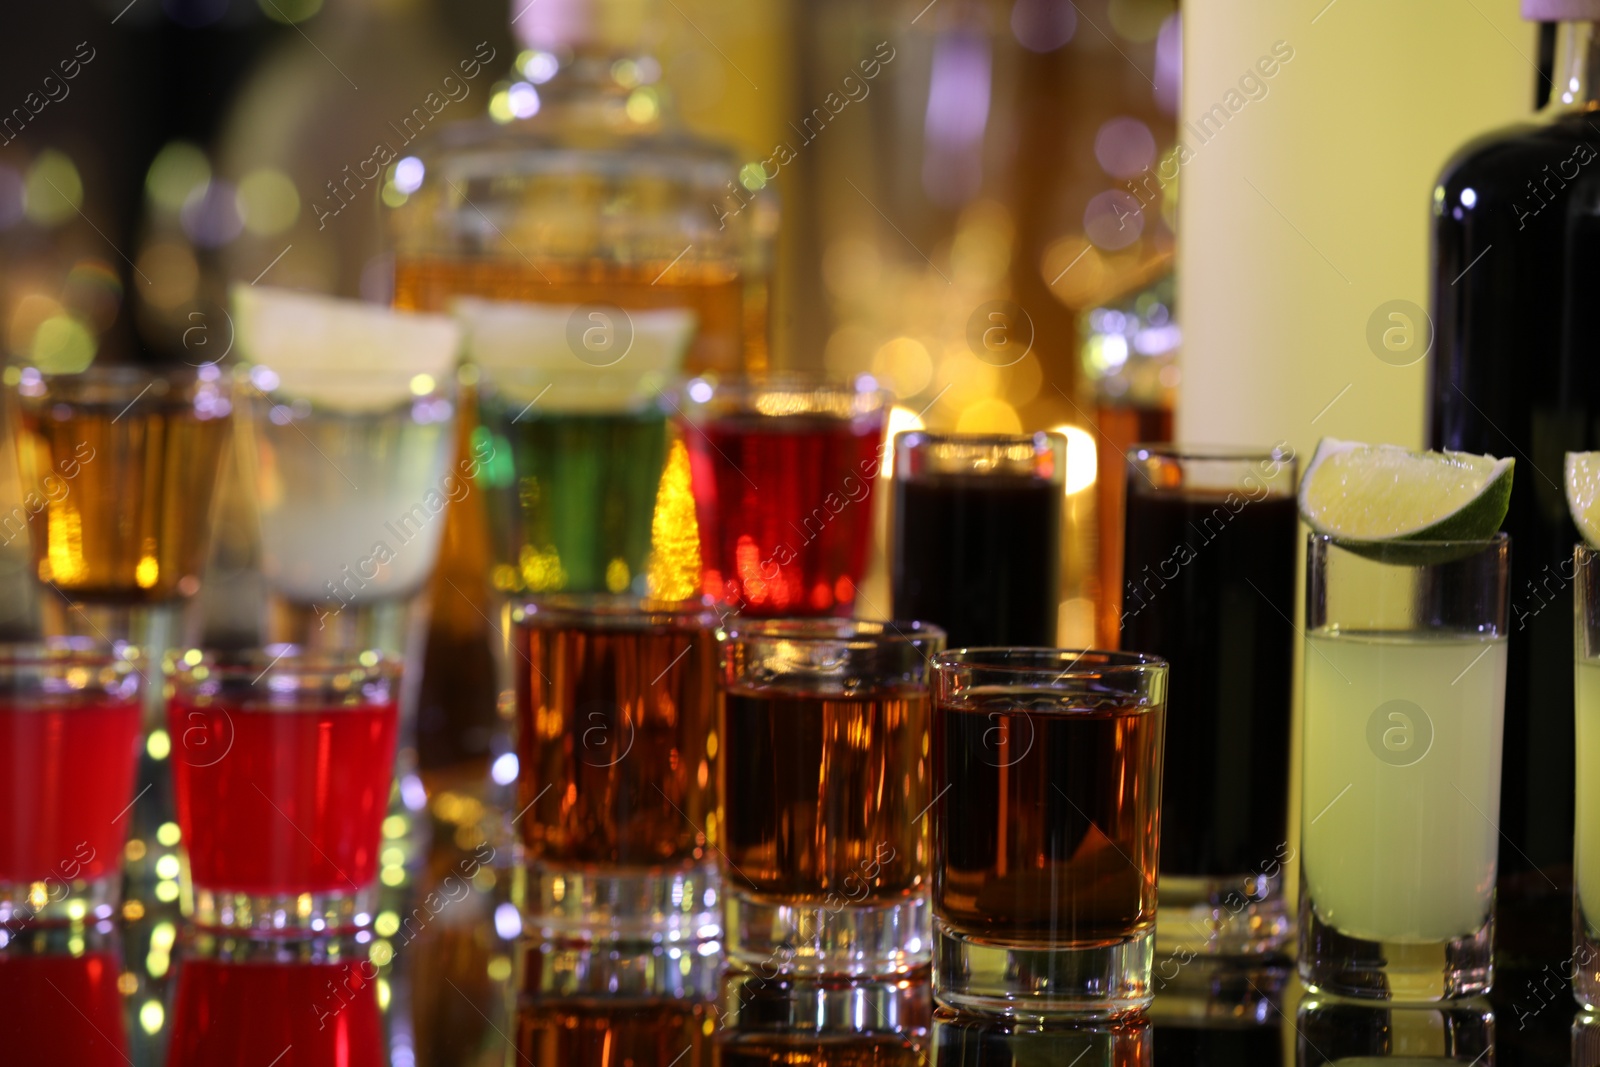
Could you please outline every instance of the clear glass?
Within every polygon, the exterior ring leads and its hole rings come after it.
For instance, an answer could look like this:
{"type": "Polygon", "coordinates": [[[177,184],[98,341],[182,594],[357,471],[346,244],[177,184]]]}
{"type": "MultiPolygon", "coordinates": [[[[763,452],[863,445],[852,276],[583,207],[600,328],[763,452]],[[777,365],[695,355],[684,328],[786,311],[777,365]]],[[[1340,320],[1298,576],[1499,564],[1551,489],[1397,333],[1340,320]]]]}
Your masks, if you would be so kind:
{"type": "Polygon", "coordinates": [[[1572,987],[1576,1002],[1590,1012],[1600,1006],[1600,553],[1581,543],[1574,548],[1574,588],[1576,807],[1575,816],[1572,987]]]}
{"type": "Polygon", "coordinates": [[[732,1067],[779,1064],[789,1067],[927,1067],[928,1034],[934,1012],[926,970],[897,978],[855,978],[845,981],[821,976],[785,974],[773,966],[729,967],[722,982],[716,1038],[718,1063],[732,1067]]]}
{"type": "Polygon", "coordinates": [[[261,525],[261,564],[269,594],[268,642],[332,649],[382,648],[394,656],[404,653],[409,606],[425,587],[438,556],[446,505],[469,495],[476,463],[454,463],[455,411],[452,380],[447,379],[416,392],[410,368],[352,373],[331,369],[304,376],[291,389],[270,366],[252,367],[242,423],[246,477],[253,484],[261,525]]]}
{"type": "Polygon", "coordinates": [[[1183,801],[1163,807],[1158,952],[1236,955],[1271,953],[1286,948],[1293,926],[1284,893],[1284,866],[1291,856],[1287,823],[1297,541],[1296,460],[1285,448],[1241,449],[1144,443],[1127,452],[1120,647],[1158,655],[1171,665],[1167,743],[1184,757],[1166,762],[1163,795],[1183,801]]]}
{"type": "Polygon", "coordinates": [[[749,620],[719,631],[723,803],[720,814],[727,897],[729,955],[745,964],[804,974],[898,975],[929,961],[927,808],[932,799],[927,746],[930,659],[944,648],[944,632],[929,623],[822,620],[749,620]]]}
{"type": "Polygon", "coordinates": [[[21,1064],[51,1063],[87,1067],[110,1067],[115,1064],[137,1062],[139,1045],[129,1046],[128,1014],[117,980],[129,971],[123,954],[122,931],[112,919],[79,923],[0,927],[0,995],[8,1008],[4,1034],[6,1061],[21,1064]]]}
{"type": "Polygon", "coordinates": [[[8,392],[36,576],[53,594],[41,598],[47,631],[149,643],[138,629],[138,609],[193,596],[199,589],[211,539],[213,497],[232,426],[229,381],[215,366],[159,371],[129,366],[96,366],[77,374],[44,374],[33,368],[21,368],[8,392]]]}
{"type": "Polygon", "coordinates": [[[722,962],[715,941],[685,947],[662,945],[623,946],[556,943],[531,939],[519,942],[514,1036],[516,1054],[505,1058],[534,1067],[570,1067],[582,1064],[671,1064],[679,1056],[679,1067],[710,1063],[717,985],[722,962]]]}
{"type": "Polygon", "coordinates": [[[0,923],[20,928],[34,922],[101,920],[111,918],[121,897],[124,848],[131,820],[138,755],[142,747],[142,694],[145,666],[135,648],[64,639],[48,643],[0,645],[0,804],[7,815],[0,822],[0,923]]]}
{"type": "Polygon", "coordinates": [[[1308,546],[1303,747],[1299,974],[1307,985],[1320,992],[1403,1001],[1427,1001],[1487,993],[1492,981],[1492,916],[1496,875],[1506,663],[1510,540],[1504,533],[1483,542],[1407,542],[1342,546],[1324,535],[1311,535],[1308,546]]]}
{"type": "MultiPolygon", "coordinates": [[[[665,373],[646,383],[631,367],[623,370],[625,381],[607,386],[608,371],[579,366],[560,373],[484,365],[480,382],[480,414],[493,456],[479,480],[491,488],[487,501],[495,545],[492,584],[497,592],[513,596],[561,593],[654,593],[649,581],[653,531],[669,444],[669,402],[660,395],[669,380],[665,373]]],[[[685,509],[690,528],[686,533],[693,538],[693,510],[685,509]]]]}
{"type": "Polygon", "coordinates": [[[872,525],[871,496],[887,450],[884,436],[892,397],[867,376],[848,383],[830,383],[797,376],[724,381],[702,378],[689,382],[678,402],[688,449],[699,529],[704,591],[749,616],[846,616],[853,612],[870,545],[872,525]]]}
{"type": "Polygon", "coordinates": [[[936,661],[932,734],[936,799],[933,804],[934,994],[941,1004],[960,1010],[1023,1016],[1067,1015],[1112,1016],[1143,1009],[1153,1000],[1152,972],[1167,677],[1167,665],[1156,657],[1134,653],[1045,649],[967,649],[947,653],[936,661]]]}
{"type": "Polygon", "coordinates": [[[720,934],[720,891],[716,867],[719,746],[715,731],[714,640],[717,616],[701,603],[661,603],[621,595],[557,596],[525,603],[514,610],[511,665],[515,675],[517,745],[520,769],[514,826],[525,848],[520,897],[529,931],[564,940],[685,941],[720,934]]]}
{"type": "MultiPolygon", "coordinates": [[[[942,1067],[986,1067],[990,1064],[1049,1064],[1067,1067],[1105,1064],[1120,1067],[1153,1067],[1156,1032],[1149,1019],[1140,1015],[1068,1025],[1034,1019],[964,1014],[942,1007],[935,1013],[932,1031],[933,1062],[942,1067]]],[[[905,1067],[919,1066],[927,1061],[910,1060],[905,1067]]]]}
{"type": "Polygon", "coordinates": [[[176,954],[176,992],[171,1003],[166,1067],[204,1067],[225,1063],[246,1063],[290,1048],[302,1062],[378,1067],[388,1062],[380,997],[379,968],[369,958],[371,943],[357,936],[343,935],[269,939],[198,932],[184,937],[176,954]]]}
{"type": "Polygon", "coordinates": [[[331,932],[366,927],[373,919],[378,889],[380,830],[391,792],[398,716],[400,665],[378,652],[310,652],[289,645],[234,652],[187,651],[175,660],[169,679],[168,723],[178,820],[187,860],[183,888],[183,911],[200,927],[237,929],[272,935],[331,932]]]}
{"type": "MultiPolygon", "coordinates": [[[[759,281],[758,236],[772,233],[776,216],[770,196],[757,197],[737,183],[740,157],[728,147],[700,140],[685,129],[659,84],[661,65],[639,38],[652,16],[634,0],[593,0],[574,13],[569,5],[551,5],[549,17],[513,2],[506,7],[524,47],[513,93],[523,117],[456,122],[401,149],[406,167],[390,164],[384,194],[395,261],[395,304],[445,312],[457,295],[558,307],[553,343],[562,347],[567,316],[598,309],[636,311],[678,307],[692,312],[697,328],[688,359],[691,370],[761,368],[766,364],[766,293],[759,281]]],[[[664,7],[654,17],[672,17],[664,7]]]]}
{"type": "Polygon", "coordinates": [[[894,486],[889,555],[891,571],[893,617],[932,621],[947,631],[949,646],[1056,646],[1061,586],[1062,544],[1067,441],[1063,434],[999,435],[935,434],[920,430],[897,434],[894,443],[894,486]]]}
{"type": "Polygon", "coordinates": [[[1312,995],[1301,1001],[1295,1020],[1297,1064],[1386,1064],[1475,1065],[1479,1067],[1494,1063],[1495,1025],[1494,1008],[1486,998],[1471,997],[1435,1006],[1361,1003],[1312,995]]]}

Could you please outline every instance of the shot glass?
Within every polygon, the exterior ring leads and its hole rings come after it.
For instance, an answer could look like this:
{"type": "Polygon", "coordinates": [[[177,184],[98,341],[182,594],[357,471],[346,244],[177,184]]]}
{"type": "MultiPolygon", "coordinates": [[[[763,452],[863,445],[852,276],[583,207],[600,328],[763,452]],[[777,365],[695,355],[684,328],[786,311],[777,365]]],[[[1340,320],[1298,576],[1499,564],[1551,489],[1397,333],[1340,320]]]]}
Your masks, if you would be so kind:
{"type": "Polygon", "coordinates": [[[561,596],[526,603],[515,609],[511,663],[515,676],[519,796],[513,822],[525,848],[520,891],[528,933],[576,942],[616,940],[679,941],[716,937],[720,930],[716,864],[718,740],[715,731],[714,640],[717,616],[699,602],[665,604],[624,596],[561,596]]]}
{"type": "Polygon", "coordinates": [[[1575,651],[1576,813],[1575,820],[1572,985],[1575,1001],[1588,1012],[1600,1008],[1600,553],[1580,543],[1574,550],[1575,622],[1575,651]]]}
{"type": "Polygon", "coordinates": [[[245,474],[253,486],[260,517],[262,570],[268,593],[268,641],[331,649],[383,649],[397,655],[405,650],[410,605],[434,571],[448,507],[470,495],[477,457],[455,459],[456,413],[453,380],[411,375],[408,368],[383,372],[322,369],[312,376],[301,370],[284,381],[273,367],[252,366],[241,428],[245,474]]]}
{"type": "Polygon", "coordinates": [[[722,964],[716,941],[690,945],[579,945],[523,940],[517,945],[518,971],[513,1034],[517,1061],[531,1067],[567,1067],[584,1064],[660,1064],[681,1067],[709,1067],[716,1016],[717,981],[722,964]]]}
{"type": "Polygon", "coordinates": [[[1294,456],[1279,448],[1242,449],[1153,444],[1137,446],[1127,454],[1120,647],[1156,654],[1170,663],[1168,746],[1183,757],[1166,761],[1163,795],[1178,801],[1163,807],[1158,946],[1163,952],[1252,955],[1282,951],[1291,935],[1291,910],[1284,896],[1285,868],[1291,856],[1287,823],[1298,523],[1294,456]]]}
{"type": "Polygon", "coordinates": [[[874,1067],[928,1067],[927,1049],[933,1006],[926,969],[894,978],[849,978],[784,974],[758,965],[752,969],[728,968],[723,977],[715,1039],[721,1065],[870,1065],[874,1067]]]}
{"type": "Polygon", "coordinates": [[[113,648],[76,639],[49,643],[0,645],[0,800],[7,815],[0,822],[0,924],[23,925],[33,922],[100,920],[110,918],[121,896],[122,864],[141,738],[143,677],[137,652],[125,646],[113,648]]]}
{"type": "Polygon", "coordinates": [[[308,653],[288,645],[228,654],[188,650],[177,660],[170,678],[169,722],[178,822],[188,861],[183,896],[185,913],[199,926],[279,934],[331,932],[369,926],[376,902],[380,831],[390,795],[396,740],[400,667],[378,653],[308,653]]]}
{"type": "Polygon", "coordinates": [[[684,387],[681,405],[700,535],[705,593],[729,604],[748,616],[819,616],[851,614],[867,559],[872,525],[871,497],[883,459],[890,397],[866,377],[853,383],[827,384],[801,379],[715,381],[700,377],[684,387]]]}
{"type": "Polygon", "coordinates": [[[946,1007],[989,1014],[1115,1016],[1147,1007],[1151,999],[1167,671],[1164,661],[1146,654],[1048,649],[964,649],[946,653],[936,661],[932,737],[936,799],[933,804],[934,996],[946,1007]]]}
{"type": "Polygon", "coordinates": [[[927,808],[932,796],[927,744],[930,658],[944,648],[944,632],[931,624],[820,620],[753,620],[719,631],[721,677],[722,803],[720,820],[727,887],[727,937],[730,956],[749,966],[771,965],[790,973],[894,977],[929,961],[927,808]]]}
{"type": "Polygon", "coordinates": [[[128,1033],[124,997],[118,987],[124,968],[121,931],[111,919],[0,930],[0,996],[7,1007],[0,1028],[7,1062],[22,1064],[60,1063],[80,1067],[115,1067],[131,1063],[128,1033]]]}
{"type": "Polygon", "coordinates": [[[232,430],[230,385],[217,366],[158,371],[129,366],[96,366],[77,374],[44,374],[34,368],[22,368],[11,390],[18,459],[25,491],[21,512],[0,519],[8,532],[22,520],[31,530],[33,568],[39,580],[61,594],[43,600],[129,607],[170,602],[197,593],[209,546],[217,475],[232,430]]]}
{"type": "Polygon", "coordinates": [[[211,1064],[248,1062],[292,1048],[292,1062],[338,1064],[353,1067],[380,1067],[389,1063],[379,1002],[379,969],[368,957],[371,945],[348,935],[293,939],[239,937],[201,932],[186,936],[179,951],[166,1067],[207,1067],[211,1064]]]}
{"type": "Polygon", "coordinates": [[[945,630],[951,647],[1022,645],[1048,647],[1057,644],[1067,440],[1063,434],[1001,435],[936,434],[914,430],[896,435],[890,549],[893,618],[929,620],[945,630]]]}
{"type": "Polygon", "coordinates": [[[1497,861],[1510,541],[1503,533],[1488,541],[1342,545],[1323,535],[1310,535],[1307,563],[1299,975],[1317,992],[1400,1001],[1429,1001],[1488,993],[1492,979],[1492,917],[1497,861]]]}

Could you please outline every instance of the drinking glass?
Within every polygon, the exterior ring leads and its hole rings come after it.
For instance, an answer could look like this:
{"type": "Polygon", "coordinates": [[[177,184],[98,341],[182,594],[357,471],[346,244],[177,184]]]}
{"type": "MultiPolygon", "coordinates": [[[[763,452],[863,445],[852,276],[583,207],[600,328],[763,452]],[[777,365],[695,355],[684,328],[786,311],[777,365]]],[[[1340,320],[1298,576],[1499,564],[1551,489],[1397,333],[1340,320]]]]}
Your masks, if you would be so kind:
{"type": "Polygon", "coordinates": [[[309,652],[286,645],[236,652],[187,651],[175,662],[170,679],[169,724],[179,827],[188,857],[184,909],[199,926],[276,933],[337,931],[369,925],[375,910],[381,825],[390,797],[397,728],[400,667],[378,652],[309,652]]]}
{"type": "Polygon", "coordinates": [[[660,1064],[664,1067],[710,1067],[717,982],[722,963],[716,941],[691,945],[600,946],[524,940],[518,944],[519,961],[514,1026],[516,1061],[530,1067],[568,1067],[591,1064],[660,1064]]]}
{"type": "Polygon", "coordinates": [[[1492,930],[1507,643],[1506,632],[1510,541],[1503,533],[1487,541],[1341,545],[1327,536],[1312,534],[1308,543],[1303,748],[1299,974],[1319,992],[1402,1001],[1425,1001],[1487,993],[1492,980],[1492,930]]]}
{"type": "Polygon", "coordinates": [[[1030,435],[959,435],[911,431],[895,436],[893,517],[890,544],[893,618],[930,620],[945,630],[951,647],[998,646],[1056,646],[1057,638],[1067,441],[1063,434],[1042,432],[1030,435]]]}
{"type": "MultiPolygon", "coordinates": [[[[33,568],[39,580],[60,595],[42,598],[54,610],[61,600],[129,609],[174,601],[198,591],[210,541],[212,503],[220,460],[229,440],[232,409],[228,382],[215,366],[160,371],[128,366],[96,366],[76,374],[45,374],[32,367],[19,369],[11,392],[18,457],[25,493],[21,511],[2,520],[8,531],[24,517],[31,531],[33,568]]],[[[128,632],[107,633],[112,638],[142,637],[128,632]]]]}
{"type": "Polygon", "coordinates": [[[624,595],[557,596],[522,604],[515,612],[511,664],[515,677],[519,767],[517,812],[512,820],[525,848],[523,904],[532,932],[563,940],[639,939],[677,941],[718,936],[720,929],[716,866],[718,740],[715,731],[714,640],[717,616],[700,602],[660,603],[624,595]]]}
{"type": "Polygon", "coordinates": [[[314,375],[300,368],[285,380],[278,369],[260,363],[250,369],[243,430],[245,469],[254,489],[261,522],[261,565],[269,596],[268,640],[314,648],[405,651],[409,605],[425,586],[437,560],[447,507],[468,497],[481,457],[454,458],[456,414],[452,379],[410,375],[408,368],[354,372],[323,367],[314,375]]]}
{"type": "Polygon", "coordinates": [[[1045,649],[967,649],[948,652],[936,661],[932,734],[936,799],[933,804],[934,995],[942,1004],[961,1010],[1005,1014],[1114,1016],[1145,1007],[1151,1000],[1167,668],[1162,659],[1139,653],[1045,649]]]}
{"type": "MultiPolygon", "coordinates": [[[[1064,1025],[1056,1021],[964,1014],[943,1007],[934,1013],[932,1032],[932,1063],[942,1067],[990,1067],[994,1065],[1052,1064],[1067,1067],[1097,1065],[1121,1067],[1153,1067],[1156,1028],[1142,1015],[1064,1025]]],[[[1230,1060],[1202,1061],[1262,1064],[1277,1061],[1276,1056],[1271,1060],[1230,1060]]],[[[1161,1047],[1169,1049],[1169,1033],[1163,1028],[1161,1047]]],[[[907,1066],[925,1064],[927,1060],[908,1061],[907,1066]]]]}
{"type": "Polygon", "coordinates": [[[1177,801],[1163,806],[1158,945],[1163,953],[1258,954],[1281,950],[1292,932],[1282,873],[1289,856],[1287,813],[1294,640],[1294,589],[1298,526],[1294,457],[1283,450],[1151,445],[1139,445],[1127,453],[1121,647],[1151,653],[1170,663],[1168,746],[1162,794],[1177,801]]]}
{"type": "Polygon", "coordinates": [[[726,1067],[766,1067],[775,1063],[791,1067],[928,1067],[927,1038],[934,1008],[926,968],[893,978],[847,978],[785,973],[758,964],[751,969],[729,968],[723,978],[716,1029],[717,1063],[726,1067]]]}
{"type": "MultiPolygon", "coordinates": [[[[493,586],[502,593],[537,596],[554,593],[665,593],[647,583],[653,526],[669,444],[667,387],[674,381],[694,332],[695,316],[686,309],[637,310],[576,308],[461,298],[456,309],[465,327],[468,356],[480,373],[481,420],[496,457],[485,480],[495,488],[489,498],[496,552],[493,586]]],[[[692,510],[686,507],[678,518],[693,525],[692,510]]],[[[698,579],[692,567],[684,566],[685,579],[698,579]]]]}
{"type": "Polygon", "coordinates": [[[723,793],[721,810],[730,956],[746,964],[775,963],[786,972],[884,976],[902,973],[929,960],[927,807],[931,799],[927,750],[929,663],[944,646],[944,632],[931,624],[817,620],[751,620],[719,632],[723,793]]]}
{"type": "Polygon", "coordinates": [[[85,923],[46,924],[19,929],[12,925],[0,930],[0,1000],[6,1007],[0,1030],[6,1062],[20,1064],[60,1064],[75,1067],[125,1067],[139,1049],[130,1049],[120,979],[126,973],[121,946],[121,932],[112,919],[90,920],[85,923]]]}
{"type": "Polygon", "coordinates": [[[1296,1042],[1295,1064],[1428,1064],[1437,1067],[1482,1067],[1495,1061],[1495,1010],[1487,998],[1471,997],[1436,1005],[1405,1005],[1356,1001],[1312,995],[1301,1000],[1294,1022],[1296,1042]]]}
{"type": "Polygon", "coordinates": [[[7,815],[0,823],[0,923],[23,924],[33,921],[109,919],[120,899],[124,850],[135,793],[134,782],[141,741],[142,667],[137,651],[127,646],[109,647],[78,639],[61,639],[50,643],[0,645],[0,800],[7,815]]]}
{"type": "Polygon", "coordinates": [[[872,525],[871,495],[882,463],[890,397],[865,376],[853,383],[825,384],[798,378],[720,381],[699,377],[684,388],[681,406],[699,529],[704,591],[748,616],[848,615],[854,609],[858,586],[866,564],[872,525]]]}
{"type": "Polygon", "coordinates": [[[1576,828],[1574,854],[1573,958],[1572,967],[1574,997],[1583,1008],[1592,1012],[1600,1006],[1600,553],[1581,543],[1574,549],[1575,631],[1576,828]]]}
{"type": "Polygon", "coordinates": [[[379,1000],[378,967],[367,957],[372,946],[349,935],[263,939],[200,932],[186,935],[176,961],[176,990],[166,1067],[202,1067],[253,1062],[294,1050],[283,1062],[337,1064],[347,1067],[380,1067],[388,1063],[379,1000]]]}

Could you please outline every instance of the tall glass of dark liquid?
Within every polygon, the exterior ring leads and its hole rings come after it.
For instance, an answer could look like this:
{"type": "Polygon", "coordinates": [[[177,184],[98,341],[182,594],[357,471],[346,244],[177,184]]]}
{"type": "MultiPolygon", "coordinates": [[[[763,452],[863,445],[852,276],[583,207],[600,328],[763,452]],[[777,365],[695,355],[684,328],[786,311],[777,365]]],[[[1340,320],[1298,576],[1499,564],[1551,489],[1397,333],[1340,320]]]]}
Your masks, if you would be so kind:
{"type": "Polygon", "coordinates": [[[933,621],[946,631],[950,647],[1007,646],[1055,647],[1057,635],[1066,450],[1066,438],[1056,433],[1009,436],[939,434],[916,431],[896,435],[891,552],[893,617],[933,621]]]}
{"type": "Polygon", "coordinates": [[[1170,663],[1168,746],[1177,757],[1166,762],[1163,794],[1175,801],[1163,808],[1157,951],[1169,953],[1255,954],[1281,951],[1290,933],[1290,911],[1283,897],[1283,868],[1292,857],[1286,840],[1297,539],[1296,462],[1288,447],[1253,449],[1210,448],[1165,444],[1137,446],[1128,453],[1121,647],[1160,656],[1170,663]]]}

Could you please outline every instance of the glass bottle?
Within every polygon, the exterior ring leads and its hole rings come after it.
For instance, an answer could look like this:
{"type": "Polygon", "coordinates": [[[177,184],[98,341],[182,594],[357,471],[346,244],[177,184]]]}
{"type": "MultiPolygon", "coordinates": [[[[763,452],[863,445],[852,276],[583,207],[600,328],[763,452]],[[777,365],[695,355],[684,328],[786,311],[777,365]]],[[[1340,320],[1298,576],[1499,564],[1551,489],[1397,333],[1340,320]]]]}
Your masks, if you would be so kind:
{"type": "MultiPolygon", "coordinates": [[[[766,361],[765,297],[758,273],[747,269],[761,254],[753,234],[770,230],[770,207],[740,186],[736,154],[688,133],[677,120],[645,40],[660,15],[652,0],[510,0],[512,28],[522,48],[510,86],[493,94],[488,118],[456,124],[401,148],[383,187],[398,307],[445,312],[461,296],[569,307],[574,322],[587,324],[595,307],[624,313],[665,308],[689,309],[697,324],[683,367],[690,372],[762,370],[766,361]]],[[[424,776],[436,786],[446,770],[479,768],[497,745],[496,703],[502,704],[490,656],[498,612],[486,581],[492,562],[481,492],[451,506],[432,594],[433,620],[424,661],[418,729],[424,776]]],[[[461,455],[482,441],[470,388],[463,391],[461,455]]],[[[475,58],[459,63],[461,77],[476,77],[475,58]]],[[[571,328],[552,343],[573,347],[571,328]]],[[[475,382],[474,367],[465,367],[465,387],[475,382]]]]}
{"type": "Polygon", "coordinates": [[[1519,935],[1548,928],[1546,951],[1559,952],[1570,900],[1569,877],[1573,836],[1571,545],[1577,539],[1562,490],[1564,451],[1600,448],[1600,376],[1578,322],[1592,304],[1595,254],[1584,247],[1585,230],[1600,220],[1600,32],[1600,3],[1595,0],[1523,0],[1524,18],[1558,21],[1549,103],[1528,122],[1491,132],[1467,144],[1446,164],[1432,193],[1432,340],[1428,382],[1430,447],[1516,457],[1520,469],[1504,528],[1517,544],[1510,590],[1511,613],[1500,831],[1499,899],[1538,921],[1502,923],[1503,941],[1511,953],[1536,950],[1519,935]]]}

